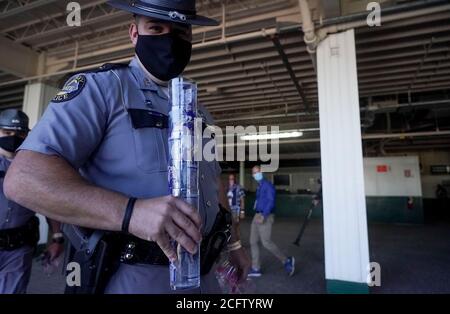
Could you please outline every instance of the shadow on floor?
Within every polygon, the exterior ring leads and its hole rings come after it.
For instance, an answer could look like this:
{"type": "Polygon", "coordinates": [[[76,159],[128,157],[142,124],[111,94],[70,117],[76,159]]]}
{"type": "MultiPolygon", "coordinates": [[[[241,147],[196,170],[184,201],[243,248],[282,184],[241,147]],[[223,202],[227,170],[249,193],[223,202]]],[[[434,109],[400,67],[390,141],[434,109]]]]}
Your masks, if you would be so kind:
{"type": "MultiPolygon", "coordinates": [[[[419,225],[369,224],[369,243],[371,255],[371,261],[381,264],[381,287],[371,289],[371,293],[450,293],[450,223],[419,225]]],[[[264,249],[261,250],[263,277],[254,279],[255,284],[252,293],[265,294],[304,293],[325,293],[324,257],[323,246],[323,229],[321,220],[312,220],[306,229],[299,248],[292,244],[299,230],[302,220],[294,218],[290,219],[276,219],[273,231],[273,239],[286,254],[295,256],[297,262],[295,275],[290,278],[285,274],[282,265],[264,249]]],[[[58,272],[49,277],[43,274],[41,266],[36,262],[34,266],[31,281],[28,289],[29,293],[62,293],[64,289],[64,279],[58,272]]],[[[248,245],[250,222],[246,220],[242,224],[241,230],[244,246],[250,251],[248,245]]]]}

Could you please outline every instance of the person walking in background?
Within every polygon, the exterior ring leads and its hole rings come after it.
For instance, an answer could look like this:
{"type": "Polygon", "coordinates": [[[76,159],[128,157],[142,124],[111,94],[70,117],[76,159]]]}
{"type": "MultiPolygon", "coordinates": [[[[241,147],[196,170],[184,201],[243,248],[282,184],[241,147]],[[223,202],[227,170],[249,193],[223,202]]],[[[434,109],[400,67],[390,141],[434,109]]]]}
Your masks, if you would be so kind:
{"type": "Polygon", "coordinates": [[[447,205],[448,199],[448,195],[447,190],[442,184],[438,184],[436,190],[436,197],[438,201],[440,211],[443,216],[448,218],[450,216],[448,210],[448,203],[447,205]]]}
{"type": "Polygon", "coordinates": [[[228,198],[230,208],[232,211],[233,217],[236,222],[239,222],[240,218],[243,218],[245,209],[244,200],[245,194],[244,190],[240,185],[236,183],[236,176],[233,174],[229,174],[229,183],[227,196],[228,198]]]}
{"type": "Polygon", "coordinates": [[[314,194],[312,203],[314,207],[317,207],[322,200],[322,182],[320,178],[317,181],[318,186],[319,184],[319,189],[317,193],[315,194],[314,194]]]}
{"type": "Polygon", "coordinates": [[[258,185],[256,193],[256,198],[254,208],[256,213],[253,219],[251,226],[250,242],[252,258],[252,268],[249,274],[250,277],[260,277],[261,275],[259,241],[261,241],[263,246],[279,259],[283,264],[286,271],[289,276],[293,275],[295,271],[295,261],[294,257],[288,257],[282,253],[275,243],[271,239],[272,228],[274,221],[275,202],[276,192],[275,188],[272,183],[265,179],[260,166],[255,166],[252,170],[253,178],[257,181],[258,185]]]}

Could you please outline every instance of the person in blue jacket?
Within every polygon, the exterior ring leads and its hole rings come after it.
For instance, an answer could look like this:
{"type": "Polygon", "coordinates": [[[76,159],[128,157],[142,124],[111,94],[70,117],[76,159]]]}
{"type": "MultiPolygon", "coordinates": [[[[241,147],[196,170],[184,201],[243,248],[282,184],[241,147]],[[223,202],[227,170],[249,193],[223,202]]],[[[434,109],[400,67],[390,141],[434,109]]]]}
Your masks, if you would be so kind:
{"type": "Polygon", "coordinates": [[[261,241],[264,247],[279,259],[282,263],[288,275],[293,276],[295,269],[295,261],[294,257],[288,257],[282,253],[276,244],[271,239],[272,227],[274,222],[274,218],[276,191],[272,183],[265,179],[260,166],[255,166],[252,170],[253,177],[258,183],[258,187],[256,193],[256,198],[254,208],[256,213],[252,222],[251,229],[250,240],[252,259],[252,268],[249,274],[252,277],[259,277],[262,275],[261,271],[260,262],[259,241],[261,241]]]}

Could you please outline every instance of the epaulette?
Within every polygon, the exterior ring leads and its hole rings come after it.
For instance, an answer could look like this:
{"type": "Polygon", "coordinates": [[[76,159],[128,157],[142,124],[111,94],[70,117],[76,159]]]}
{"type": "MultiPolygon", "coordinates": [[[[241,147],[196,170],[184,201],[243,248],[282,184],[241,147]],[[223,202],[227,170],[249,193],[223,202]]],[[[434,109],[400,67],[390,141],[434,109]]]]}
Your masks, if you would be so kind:
{"type": "Polygon", "coordinates": [[[111,70],[117,69],[120,68],[127,67],[130,65],[127,63],[106,63],[98,68],[91,71],[89,72],[94,73],[105,72],[111,70]]]}

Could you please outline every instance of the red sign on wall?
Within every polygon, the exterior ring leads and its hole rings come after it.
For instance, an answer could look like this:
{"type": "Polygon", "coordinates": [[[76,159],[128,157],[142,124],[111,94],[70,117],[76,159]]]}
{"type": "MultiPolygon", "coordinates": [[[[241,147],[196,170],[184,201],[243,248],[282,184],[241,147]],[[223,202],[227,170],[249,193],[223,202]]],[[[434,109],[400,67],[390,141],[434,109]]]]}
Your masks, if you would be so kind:
{"type": "Polygon", "coordinates": [[[377,168],[377,172],[380,173],[387,173],[389,168],[388,165],[378,165],[377,168]]]}

